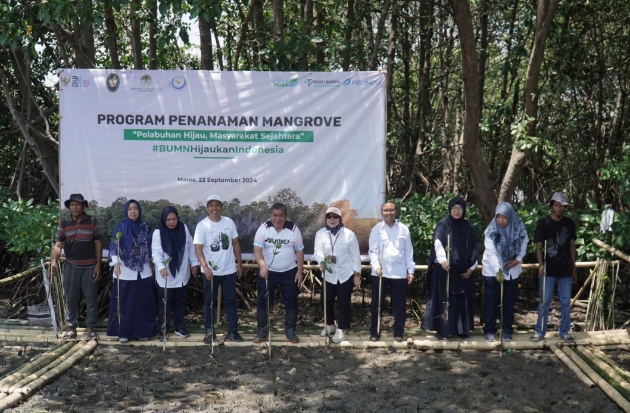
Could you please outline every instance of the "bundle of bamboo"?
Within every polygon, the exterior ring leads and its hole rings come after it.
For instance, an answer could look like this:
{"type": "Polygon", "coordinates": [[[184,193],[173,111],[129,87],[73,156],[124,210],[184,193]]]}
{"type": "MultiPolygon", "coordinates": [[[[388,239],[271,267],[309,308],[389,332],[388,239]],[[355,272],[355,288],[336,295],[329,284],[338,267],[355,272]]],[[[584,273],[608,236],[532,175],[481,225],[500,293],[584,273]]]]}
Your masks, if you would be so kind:
{"type": "Polygon", "coordinates": [[[55,348],[43,354],[37,359],[20,367],[4,376],[0,380],[0,412],[18,403],[22,400],[28,397],[48,382],[53,380],[68,370],[77,362],[96,348],[99,343],[95,340],[88,341],[72,342],[62,344],[55,348]]]}

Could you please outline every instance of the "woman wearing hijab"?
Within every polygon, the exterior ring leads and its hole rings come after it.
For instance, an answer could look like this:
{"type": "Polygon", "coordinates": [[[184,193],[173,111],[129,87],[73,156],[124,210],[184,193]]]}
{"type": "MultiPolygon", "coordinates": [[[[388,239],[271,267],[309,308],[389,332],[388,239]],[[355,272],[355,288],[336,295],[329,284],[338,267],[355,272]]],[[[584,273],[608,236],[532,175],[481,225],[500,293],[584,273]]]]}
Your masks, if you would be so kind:
{"type": "Polygon", "coordinates": [[[427,288],[428,298],[422,327],[427,330],[433,330],[437,332],[436,336],[438,340],[448,341],[448,337],[457,335],[464,340],[469,340],[469,332],[473,327],[473,313],[474,279],[472,275],[477,265],[478,241],[474,228],[465,218],[466,214],[466,203],[461,197],[455,197],[449,203],[449,214],[438,223],[435,228],[429,261],[429,266],[427,274],[427,288]],[[446,251],[450,245],[450,253],[446,251]],[[448,283],[448,294],[446,290],[448,283]]]}
{"type": "Polygon", "coordinates": [[[324,304],[326,313],[327,324],[321,334],[323,337],[333,335],[332,342],[339,343],[345,339],[345,331],[350,327],[351,313],[351,297],[353,286],[360,288],[361,282],[360,274],[361,270],[361,264],[358,240],[354,232],[344,227],[342,220],[341,210],[336,207],[329,207],[326,212],[325,219],[325,226],[316,233],[313,259],[319,262],[320,268],[325,275],[326,300],[324,304]],[[339,312],[337,326],[335,326],[334,305],[336,298],[339,312]]]}
{"type": "Polygon", "coordinates": [[[186,330],[184,320],[187,313],[187,302],[188,284],[191,273],[191,261],[193,275],[197,275],[199,271],[199,263],[195,253],[192,237],[186,225],[179,220],[178,211],[172,206],[168,206],[161,212],[160,227],[154,231],[152,239],[152,254],[155,267],[157,287],[156,291],[157,303],[157,325],[159,332],[159,341],[163,341],[170,321],[171,312],[174,312],[174,320],[175,334],[184,338],[190,337],[190,333],[186,330]],[[166,284],[166,310],[164,304],[164,288],[166,284]],[[164,322],[164,314],[166,314],[166,322],[164,322]]]}
{"type": "Polygon", "coordinates": [[[150,226],[142,220],[140,204],[135,200],[128,200],[124,208],[125,217],[114,229],[109,251],[109,258],[113,278],[107,332],[107,336],[118,336],[121,343],[127,343],[131,337],[145,341],[156,334],[156,315],[154,285],[154,280],[150,265],[151,255],[151,237],[150,226]]]}
{"type": "Polygon", "coordinates": [[[528,238],[525,226],[510,204],[506,202],[502,202],[497,205],[495,212],[495,217],[489,224],[484,233],[485,237],[484,244],[485,248],[482,261],[485,297],[484,304],[484,329],[485,337],[488,342],[494,341],[497,330],[496,325],[497,309],[500,304],[500,295],[501,289],[500,282],[501,276],[504,280],[503,310],[503,318],[502,333],[504,341],[511,341],[513,332],[514,308],[517,295],[518,285],[517,279],[522,271],[522,260],[526,253],[528,238]]]}

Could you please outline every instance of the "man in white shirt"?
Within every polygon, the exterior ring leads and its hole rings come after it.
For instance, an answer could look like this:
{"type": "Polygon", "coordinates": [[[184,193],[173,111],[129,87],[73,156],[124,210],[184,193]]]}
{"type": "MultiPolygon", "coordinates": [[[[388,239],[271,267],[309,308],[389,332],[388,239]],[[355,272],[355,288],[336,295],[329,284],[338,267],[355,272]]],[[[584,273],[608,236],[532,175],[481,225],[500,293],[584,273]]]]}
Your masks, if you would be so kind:
{"type": "Polygon", "coordinates": [[[287,220],[287,210],[285,204],[277,203],[271,207],[270,220],[262,224],[256,232],[254,242],[254,254],[259,267],[257,316],[258,324],[258,333],[253,340],[254,343],[260,343],[266,340],[268,334],[266,301],[268,296],[272,306],[277,286],[280,286],[282,298],[285,308],[285,324],[286,340],[292,343],[298,343],[299,339],[295,333],[297,318],[299,288],[303,280],[304,247],[301,233],[298,227],[292,222],[287,220]]]}
{"type": "Polygon", "coordinates": [[[226,304],[226,311],[228,323],[228,333],[227,340],[238,342],[244,341],[237,331],[238,327],[238,319],[236,295],[236,281],[242,277],[242,266],[241,249],[235,224],[230,218],[222,216],[223,204],[219,195],[212,194],[206,199],[208,216],[197,224],[194,239],[195,252],[200,263],[203,275],[204,291],[204,299],[203,310],[206,335],[204,342],[209,344],[216,335],[214,331],[214,321],[218,289],[221,285],[226,304]]]}
{"type": "Polygon", "coordinates": [[[402,342],[406,315],[406,300],[407,286],[414,281],[415,264],[413,260],[413,250],[408,227],[396,220],[396,205],[392,202],[387,202],[382,205],[381,212],[384,220],[375,225],[371,231],[369,241],[370,260],[372,267],[372,275],[371,279],[372,287],[371,321],[370,330],[370,341],[379,341],[378,326],[379,277],[382,277],[381,305],[384,301],[384,294],[390,287],[394,314],[394,337],[397,342],[402,342]]]}

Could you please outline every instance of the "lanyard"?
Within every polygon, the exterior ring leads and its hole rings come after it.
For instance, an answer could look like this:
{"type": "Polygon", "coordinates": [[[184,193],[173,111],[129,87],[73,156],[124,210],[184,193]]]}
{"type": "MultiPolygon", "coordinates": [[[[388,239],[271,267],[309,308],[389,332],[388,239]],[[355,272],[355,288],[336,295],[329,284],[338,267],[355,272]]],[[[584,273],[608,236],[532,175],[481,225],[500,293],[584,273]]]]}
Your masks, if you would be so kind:
{"type": "Polygon", "coordinates": [[[335,239],[333,244],[332,237],[330,231],[328,232],[329,238],[331,245],[331,250],[332,250],[331,254],[334,255],[334,248],[340,234],[341,230],[335,235],[335,239]]]}

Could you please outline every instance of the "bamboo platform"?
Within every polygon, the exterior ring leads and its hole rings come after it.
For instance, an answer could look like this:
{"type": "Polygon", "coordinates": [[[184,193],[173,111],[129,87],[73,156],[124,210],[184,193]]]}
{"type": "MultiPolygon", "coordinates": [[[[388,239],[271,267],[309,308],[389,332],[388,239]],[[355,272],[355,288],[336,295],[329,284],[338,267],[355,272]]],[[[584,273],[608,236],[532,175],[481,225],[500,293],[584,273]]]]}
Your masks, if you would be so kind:
{"type": "MultiPolygon", "coordinates": [[[[441,350],[469,350],[488,351],[497,350],[500,345],[498,338],[495,342],[487,343],[481,330],[471,332],[469,341],[464,341],[456,337],[447,342],[437,340],[434,333],[415,328],[405,329],[405,340],[401,344],[395,341],[392,332],[383,331],[380,342],[369,342],[369,330],[364,328],[354,328],[347,331],[345,340],[338,344],[330,344],[331,347],[365,349],[376,348],[390,348],[426,350],[432,349],[441,350]]],[[[0,320],[0,341],[5,343],[28,344],[55,343],[59,341],[62,333],[57,338],[52,330],[40,327],[32,327],[10,320],[0,320]]],[[[630,346],[630,335],[626,329],[601,331],[572,333],[578,345],[615,345],[630,346]]],[[[301,342],[297,344],[288,343],[285,338],[284,330],[271,328],[271,346],[325,347],[325,338],[320,336],[321,327],[299,327],[296,332],[301,342]]],[[[535,343],[528,340],[534,331],[519,330],[514,332],[512,341],[504,343],[504,349],[520,350],[549,349],[550,345],[561,343],[557,332],[548,332],[544,340],[535,343]]],[[[192,335],[187,338],[182,338],[172,333],[168,334],[166,347],[209,346],[203,342],[204,336],[202,328],[190,328],[192,335]]],[[[239,343],[221,340],[225,328],[217,325],[218,336],[214,346],[238,347],[251,346],[266,346],[266,343],[258,344],[251,343],[257,331],[251,327],[240,327],[239,332],[245,340],[239,343]]],[[[156,336],[147,341],[131,340],[127,343],[118,343],[118,337],[108,337],[103,327],[94,330],[99,334],[99,345],[128,346],[163,346],[156,336]]],[[[85,330],[80,328],[78,332],[78,339],[84,338],[85,330]]]]}

